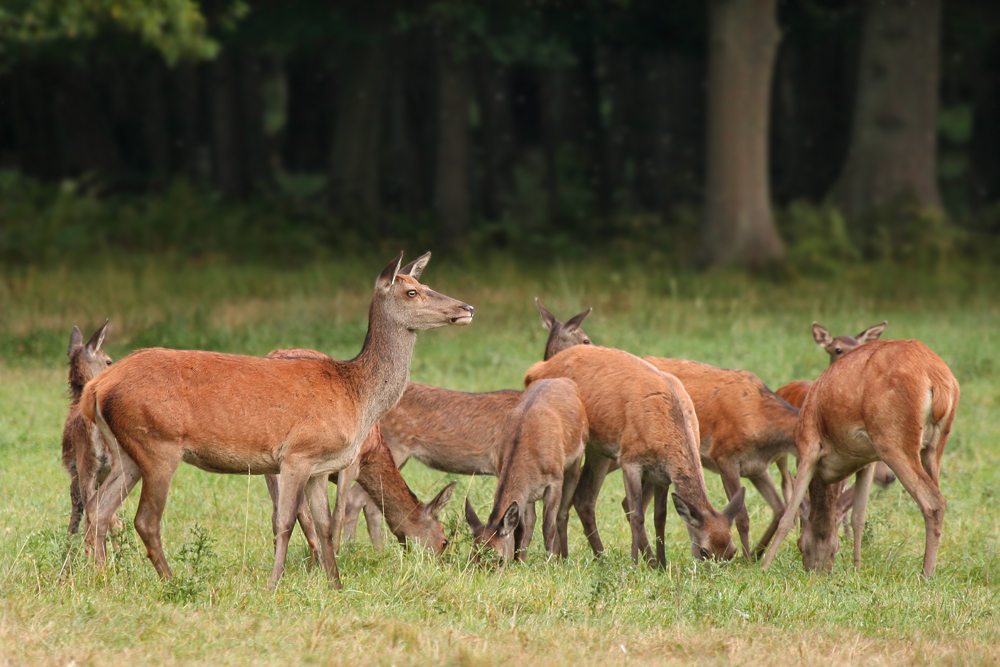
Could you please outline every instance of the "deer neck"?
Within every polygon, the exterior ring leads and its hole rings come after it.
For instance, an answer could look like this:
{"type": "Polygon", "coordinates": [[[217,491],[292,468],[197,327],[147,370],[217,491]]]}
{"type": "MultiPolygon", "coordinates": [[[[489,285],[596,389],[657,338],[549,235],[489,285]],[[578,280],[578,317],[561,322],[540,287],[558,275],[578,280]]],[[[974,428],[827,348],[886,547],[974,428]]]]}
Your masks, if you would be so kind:
{"type": "Polygon", "coordinates": [[[376,298],[370,307],[368,331],[362,350],[352,362],[357,368],[361,380],[360,396],[364,420],[367,425],[363,435],[400,400],[409,379],[409,371],[417,333],[390,319],[385,311],[385,306],[376,298]]]}
{"type": "Polygon", "coordinates": [[[406,534],[406,527],[419,516],[422,505],[403,480],[387,447],[383,445],[363,455],[357,479],[358,483],[381,510],[392,533],[398,537],[406,534]]]}

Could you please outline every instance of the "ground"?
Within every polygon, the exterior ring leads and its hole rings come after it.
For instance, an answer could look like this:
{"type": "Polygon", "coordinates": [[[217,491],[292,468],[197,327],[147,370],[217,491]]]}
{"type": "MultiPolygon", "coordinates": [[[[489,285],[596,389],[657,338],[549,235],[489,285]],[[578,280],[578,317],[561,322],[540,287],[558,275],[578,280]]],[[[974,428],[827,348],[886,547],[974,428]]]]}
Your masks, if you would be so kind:
{"type": "MultiPolygon", "coordinates": [[[[993,274],[952,268],[932,273],[869,266],[827,278],[750,279],[736,274],[675,274],[660,266],[612,267],[595,261],[530,267],[497,257],[477,264],[434,258],[423,281],[477,307],[472,326],[420,333],[412,367],[412,380],[473,392],[521,385],[524,370],[541,356],[545,334],[531,299],[537,295],[562,319],[593,305],[585,327],[595,342],[640,354],[688,358],[756,373],[772,388],[792,379],[815,379],[828,359],[812,342],[809,325],[817,319],[835,334],[853,334],[887,318],[886,338],[920,338],[949,364],[962,386],[961,405],[944,459],[941,485],[948,505],[937,575],[927,582],[919,576],[924,525],[914,502],[898,484],[872,495],[861,570],[854,570],[846,537],[831,575],[804,573],[792,533],[769,572],[741,559],[722,565],[692,563],[681,519],[671,512],[667,527],[669,568],[661,572],[631,565],[620,475],[609,477],[597,515],[609,554],[595,561],[573,515],[570,526],[570,558],[564,562],[546,560],[539,529],[527,562],[498,571],[468,565],[471,536],[460,511],[466,493],[483,515],[492,499],[493,479],[464,477],[442,519],[455,540],[443,559],[394,545],[376,552],[363,535],[338,558],[346,589],[330,592],[320,572],[308,568],[303,539],[294,535],[289,566],[277,594],[265,591],[272,560],[268,496],[262,478],[212,475],[183,465],[173,482],[163,529],[165,549],[178,577],[167,585],[158,581],[131,526],[138,493],[126,503],[127,525],[107,570],[95,571],[75,538],[67,538],[68,478],[60,466],[59,439],[67,405],[65,350],[74,323],[88,335],[108,316],[113,326],[105,348],[116,359],[139,347],[159,345],[265,355],[272,348],[313,347],[343,359],[355,355],[363,341],[371,285],[387,258],[312,263],[297,269],[138,259],[80,269],[6,269],[0,282],[0,664],[182,663],[579,664],[589,663],[834,664],[994,664],[1000,660],[1000,444],[997,336],[1000,302],[993,274]]],[[[403,475],[426,502],[453,477],[410,464],[403,475]]],[[[763,529],[770,512],[751,486],[747,495],[753,537],[763,529]]],[[[708,473],[710,498],[717,509],[725,504],[719,477],[708,473]]]]}

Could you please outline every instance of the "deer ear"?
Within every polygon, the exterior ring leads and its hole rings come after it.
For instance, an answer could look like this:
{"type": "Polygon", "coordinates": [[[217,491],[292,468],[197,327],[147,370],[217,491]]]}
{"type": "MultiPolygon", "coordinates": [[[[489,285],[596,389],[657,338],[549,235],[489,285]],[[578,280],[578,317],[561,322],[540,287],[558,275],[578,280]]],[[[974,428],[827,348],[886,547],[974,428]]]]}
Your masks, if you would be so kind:
{"type": "Polygon", "coordinates": [[[672,497],[676,510],[684,521],[693,528],[697,529],[701,528],[703,521],[702,513],[684,502],[675,492],[672,497]]]}
{"type": "Polygon", "coordinates": [[[479,537],[483,533],[484,527],[483,525],[467,497],[465,498],[465,514],[467,522],[470,526],[475,537],[479,537]]]}
{"type": "Polygon", "coordinates": [[[398,271],[399,274],[408,275],[415,279],[419,279],[420,275],[426,267],[431,256],[431,252],[428,252],[414,260],[403,267],[398,271]]]}
{"type": "Polygon", "coordinates": [[[452,496],[453,492],[457,485],[457,481],[448,484],[425,508],[425,512],[436,519],[440,512],[447,504],[452,496]]]}
{"type": "Polygon", "coordinates": [[[814,321],[812,328],[813,336],[817,345],[826,348],[830,343],[831,345],[833,339],[827,329],[826,329],[814,321]]]}
{"type": "Polygon", "coordinates": [[[588,308],[587,310],[575,316],[566,322],[565,326],[566,330],[574,330],[579,329],[583,322],[592,311],[592,308],[588,308]]]}
{"type": "Polygon", "coordinates": [[[87,346],[93,353],[100,349],[105,337],[109,321],[107,318],[106,321],[100,329],[96,331],[90,340],[88,341],[87,346]]]}
{"type": "Polygon", "coordinates": [[[518,504],[515,500],[508,508],[504,515],[499,529],[497,534],[504,537],[512,533],[517,527],[520,521],[518,504]]]}
{"type": "Polygon", "coordinates": [[[67,355],[71,355],[77,349],[83,345],[83,339],[82,334],[78,327],[74,326],[70,339],[67,355]]]}
{"type": "Polygon", "coordinates": [[[384,291],[394,284],[395,276],[399,273],[401,263],[403,256],[402,250],[397,258],[388,264],[383,270],[376,281],[375,286],[384,291]]]}
{"type": "Polygon", "coordinates": [[[744,509],[745,495],[745,488],[741,486],[739,490],[735,493],[725,508],[722,513],[730,525],[732,524],[738,514],[744,509]]]}
{"type": "Polygon", "coordinates": [[[856,338],[859,344],[862,344],[874,341],[879,339],[881,335],[887,327],[887,321],[883,321],[882,323],[871,327],[860,333],[856,338]]]}
{"type": "Polygon", "coordinates": [[[535,302],[543,323],[543,327],[551,331],[559,322],[551,312],[544,306],[540,300],[536,297],[535,302]]]}

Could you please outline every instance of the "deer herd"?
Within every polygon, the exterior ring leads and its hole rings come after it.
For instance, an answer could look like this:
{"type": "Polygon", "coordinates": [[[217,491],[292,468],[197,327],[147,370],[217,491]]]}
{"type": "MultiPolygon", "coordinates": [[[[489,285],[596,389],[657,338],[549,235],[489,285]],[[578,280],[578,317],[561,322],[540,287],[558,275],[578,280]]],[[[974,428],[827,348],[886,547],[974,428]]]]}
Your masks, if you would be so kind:
{"type": "Polygon", "coordinates": [[[831,570],[838,547],[838,528],[850,510],[855,566],[860,564],[863,526],[872,482],[885,486],[898,479],[924,515],[926,534],[923,575],[934,574],[946,502],[939,489],[940,462],[959,401],[959,385],[943,361],[919,341],[881,341],[885,321],[855,336],[834,337],[814,323],[814,340],[830,354],[830,365],[814,382],[794,381],[773,392],[754,374],[683,360],[639,356],[593,344],[581,327],[590,309],[563,323],[535,300],[548,336],[542,360],[526,370],[524,391],[458,392],[408,381],[416,331],[472,322],[474,307],[434,291],[418,281],[431,253],[402,266],[402,252],[375,280],[367,335],[359,355],[347,362],[307,349],[276,350],[264,357],[157,348],[138,350],[116,363],[102,350],[107,322],[86,342],[75,327],[69,345],[71,404],[63,435],[63,464],[71,476],[69,533],[78,533],[82,518],[85,544],[97,565],[106,561],[106,536],[123,526],[117,514],[136,482],[143,480],[134,525],[159,576],[171,578],[159,531],[172,477],[181,461],[214,473],[264,475],[273,503],[274,562],[269,587],[279,584],[296,521],[333,587],[341,587],[335,557],[343,535],[352,538],[362,511],[373,545],[382,545],[382,524],[402,543],[412,542],[441,555],[449,543],[438,516],[456,488],[453,481],[426,505],[414,495],[398,471],[411,457],[442,473],[496,476],[496,493],[485,524],[466,498],[465,516],[474,536],[476,557],[495,552],[502,561],[523,560],[534,532],[536,502],[541,500],[544,547],[551,555],[568,558],[567,523],[574,508],[595,556],[604,552],[596,520],[597,499],[608,472],[621,469],[633,560],[664,568],[668,493],[689,534],[694,559],[762,558],[766,570],[792,527],[801,520],[799,545],[805,569],[831,570]],[[752,547],[742,477],[752,483],[774,514],[752,547]],[[703,469],[720,474],[728,502],[720,512],[708,499],[703,469]],[[655,554],[644,526],[649,501],[654,505],[655,554]],[[331,512],[326,481],[337,483],[336,504],[331,512]],[[772,463],[780,470],[781,491],[771,479],[772,463]],[[787,464],[789,454],[798,459],[794,479],[787,464]],[[735,521],[740,547],[730,533],[735,521]]]}

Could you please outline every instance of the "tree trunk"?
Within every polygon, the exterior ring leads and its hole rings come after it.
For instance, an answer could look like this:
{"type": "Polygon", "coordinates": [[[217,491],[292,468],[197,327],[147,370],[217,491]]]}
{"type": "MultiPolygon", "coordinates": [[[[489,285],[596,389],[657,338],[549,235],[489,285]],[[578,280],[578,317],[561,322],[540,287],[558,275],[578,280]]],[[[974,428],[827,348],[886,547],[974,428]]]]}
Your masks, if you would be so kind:
{"type": "Polygon", "coordinates": [[[468,63],[454,58],[446,47],[448,41],[439,38],[437,84],[437,147],[435,163],[434,206],[439,226],[446,235],[448,243],[454,243],[468,231],[471,211],[468,177],[469,142],[468,111],[469,98],[468,63]]]}
{"type": "Polygon", "coordinates": [[[709,52],[707,170],[705,201],[704,244],[707,262],[716,265],[739,264],[753,268],[785,255],[785,247],[776,230],[771,210],[768,170],[768,134],[772,75],[780,35],[776,20],[776,0],[709,0],[709,52]]]}
{"type": "Polygon", "coordinates": [[[613,194],[607,159],[607,133],[601,117],[602,96],[599,76],[596,50],[593,44],[588,41],[579,46],[577,53],[579,82],[580,86],[579,99],[581,118],[584,134],[582,138],[588,155],[587,183],[594,195],[597,214],[602,218],[611,214],[613,194]]]}
{"type": "Polygon", "coordinates": [[[856,221],[897,194],[911,195],[920,206],[937,208],[941,205],[936,178],[936,158],[941,5],[941,0],[868,0],[865,5],[858,82],[848,156],[841,176],[832,193],[832,198],[849,220],[856,221]]]}
{"type": "Polygon", "coordinates": [[[330,190],[334,204],[348,216],[370,221],[378,220],[381,206],[380,171],[381,142],[386,91],[387,47],[380,39],[368,45],[360,57],[356,67],[348,68],[340,90],[334,134],[334,142],[330,167],[330,190]]]}

